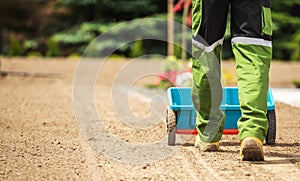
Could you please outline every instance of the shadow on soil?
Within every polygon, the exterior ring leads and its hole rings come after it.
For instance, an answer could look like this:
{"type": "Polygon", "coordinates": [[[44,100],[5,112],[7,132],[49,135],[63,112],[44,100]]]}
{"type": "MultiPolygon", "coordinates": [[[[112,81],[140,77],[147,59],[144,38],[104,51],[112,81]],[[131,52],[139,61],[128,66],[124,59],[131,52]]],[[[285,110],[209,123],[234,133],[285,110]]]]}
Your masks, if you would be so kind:
{"type": "Polygon", "coordinates": [[[62,76],[62,75],[55,73],[40,73],[42,72],[34,73],[25,72],[13,71],[0,71],[0,77],[5,77],[9,76],[18,77],[27,77],[44,78],[61,78],[62,76]]]}
{"type": "Polygon", "coordinates": [[[262,162],[256,161],[250,163],[254,164],[262,165],[277,164],[295,164],[299,162],[300,162],[300,156],[296,156],[298,157],[288,158],[284,158],[280,159],[270,158],[264,160],[266,161],[260,161],[262,162]]]}
{"type": "MultiPolygon", "coordinates": [[[[279,152],[275,152],[269,151],[264,155],[268,158],[265,159],[265,161],[251,161],[252,164],[257,164],[262,165],[267,164],[265,165],[274,164],[295,164],[300,162],[300,155],[294,154],[284,154],[279,152]]],[[[264,145],[266,146],[272,149],[272,148],[285,147],[299,147],[300,145],[300,143],[278,143],[274,145],[264,145]]],[[[222,146],[239,146],[240,143],[238,142],[221,142],[222,146]]],[[[237,153],[240,151],[238,150],[225,150],[222,149],[218,152],[229,153],[237,153]]],[[[176,145],[180,146],[189,147],[194,147],[194,144],[189,142],[187,143],[182,144],[184,145],[178,144],[176,145]]]]}

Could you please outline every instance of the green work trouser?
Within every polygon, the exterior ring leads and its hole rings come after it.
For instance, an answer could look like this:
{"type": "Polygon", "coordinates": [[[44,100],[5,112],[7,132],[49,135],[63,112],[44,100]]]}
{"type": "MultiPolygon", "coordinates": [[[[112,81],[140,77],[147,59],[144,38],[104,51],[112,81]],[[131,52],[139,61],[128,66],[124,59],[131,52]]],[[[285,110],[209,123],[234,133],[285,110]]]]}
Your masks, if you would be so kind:
{"type": "Polygon", "coordinates": [[[236,61],[239,99],[241,107],[242,116],[238,121],[239,139],[242,140],[246,137],[254,136],[263,141],[266,136],[268,128],[268,123],[266,115],[267,111],[267,95],[269,80],[269,70],[272,51],[271,38],[271,33],[270,0],[263,0],[259,1],[255,0],[193,0],[193,68],[193,88],[192,97],[197,115],[196,124],[196,128],[202,141],[207,142],[215,142],[220,141],[224,127],[225,115],[220,109],[222,98],[221,71],[220,61],[223,37],[225,32],[227,16],[230,3],[231,23],[232,48],[236,61]]]}

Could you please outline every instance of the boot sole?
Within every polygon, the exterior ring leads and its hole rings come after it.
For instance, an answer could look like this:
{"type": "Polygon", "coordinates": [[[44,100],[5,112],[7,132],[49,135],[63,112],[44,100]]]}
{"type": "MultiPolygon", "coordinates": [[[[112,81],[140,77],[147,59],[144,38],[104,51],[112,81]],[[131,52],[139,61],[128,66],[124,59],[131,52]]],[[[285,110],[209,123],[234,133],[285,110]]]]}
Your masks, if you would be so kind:
{"type": "Polygon", "coordinates": [[[245,146],[242,150],[242,160],[245,161],[264,161],[264,157],[262,152],[260,148],[257,146],[245,146]]]}
{"type": "Polygon", "coordinates": [[[215,145],[210,145],[206,148],[203,149],[203,147],[202,149],[200,144],[200,150],[206,152],[214,152],[219,151],[219,148],[215,145]]]}

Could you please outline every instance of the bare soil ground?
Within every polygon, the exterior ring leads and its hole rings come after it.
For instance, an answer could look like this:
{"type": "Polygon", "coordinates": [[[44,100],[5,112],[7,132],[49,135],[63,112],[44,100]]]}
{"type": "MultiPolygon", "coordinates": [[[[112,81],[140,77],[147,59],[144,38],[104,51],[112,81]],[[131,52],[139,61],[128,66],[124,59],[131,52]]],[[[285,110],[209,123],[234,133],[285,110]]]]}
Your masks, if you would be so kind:
{"type": "MultiPolygon", "coordinates": [[[[183,145],[177,145],[178,150],[158,161],[141,164],[132,164],[121,162],[93,149],[82,133],[74,114],[72,99],[73,76],[78,62],[63,59],[51,60],[11,59],[2,58],[1,70],[9,73],[0,77],[0,180],[192,180],[299,180],[300,174],[300,108],[292,107],[288,105],[276,103],[277,123],[277,140],[274,146],[264,146],[265,157],[266,161],[262,162],[241,162],[238,151],[239,143],[236,135],[224,135],[221,144],[222,151],[217,153],[203,153],[193,147],[193,138],[183,145]]],[[[128,61],[112,61],[107,63],[96,83],[96,92],[95,97],[98,110],[102,113],[103,123],[107,126],[107,130],[124,142],[133,143],[147,143],[163,139],[165,135],[165,126],[162,120],[153,127],[148,129],[133,129],[120,122],[111,103],[111,97],[115,96],[121,100],[122,95],[112,95],[111,89],[115,76],[128,61]]],[[[300,77],[300,63],[287,63],[273,62],[271,70],[271,87],[292,87],[292,80],[300,77]]],[[[135,101],[128,101],[132,107],[132,112],[140,116],[148,115],[151,111],[147,106],[147,99],[140,95],[135,101]]],[[[156,61],[142,61],[135,70],[155,68],[162,66],[156,61]]],[[[224,68],[234,74],[234,62],[223,62],[224,68]]],[[[150,77],[137,81],[137,87],[155,80],[150,77]]],[[[127,80],[125,75],[121,80],[122,83],[127,80]]],[[[162,101],[162,106],[167,103],[162,101]]]]}

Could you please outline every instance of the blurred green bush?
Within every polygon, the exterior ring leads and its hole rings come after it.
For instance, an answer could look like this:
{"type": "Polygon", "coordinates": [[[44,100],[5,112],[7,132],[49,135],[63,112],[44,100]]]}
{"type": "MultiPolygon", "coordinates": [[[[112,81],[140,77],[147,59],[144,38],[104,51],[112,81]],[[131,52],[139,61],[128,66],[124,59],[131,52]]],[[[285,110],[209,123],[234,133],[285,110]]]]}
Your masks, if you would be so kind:
{"type": "Polygon", "coordinates": [[[10,40],[8,52],[8,56],[22,56],[24,52],[24,48],[22,43],[14,36],[10,39],[10,40]]]}
{"type": "Polygon", "coordinates": [[[58,43],[59,42],[55,40],[51,38],[47,40],[46,45],[46,50],[47,48],[46,55],[48,57],[53,57],[60,56],[60,48],[58,43]]]}
{"type": "MultiPolygon", "coordinates": [[[[74,53],[81,54],[89,44],[93,40],[99,35],[120,23],[120,31],[115,31],[115,36],[124,28],[128,32],[133,30],[148,31],[148,33],[156,34],[159,32],[151,31],[155,25],[151,24],[141,28],[138,22],[125,25],[121,22],[126,22],[134,19],[147,17],[162,18],[166,19],[167,5],[167,0],[80,0],[45,0],[41,1],[31,0],[22,1],[18,0],[11,0],[9,1],[0,1],[0,49],[2,55],[15,56],[20,56],[27,55],[31,52],[39,52],[44,56],[68,56],[74,53]]],[[[300,0],[272,0],[273,54],[273,59],[300,61],[300,0]]],[[[158,54],[165,55],[167,50],[167,44],[153,40],[141,41],[137,41],[126,45],[122,42],[117,42],[112,39],[93,47],[93,56],[99,55],[101,51],[114,47],[121,47],[113,53],[128,57],[139,56],[143,54],[158,54]]],[[[223,55],[223,59],[231,59],[232,57],[230,38],[230,22],[226,30],[223,55]]],[[[176,46],[174,50],[177,58],[181,58],[181,48],[176,46]]],[[[177,42],[181,42],[181,33],[175,32],[174,38],[177,42]]],[[[175,20],[181,24],[181,12],[175,13],[175,20]]],[[[186,37],[191,37],[190,32],[186,37]]],[[[175,3],[179,0],[174,0],[175,3]]],[[[141,38],[137,36],[136,39],[141,38]]]]}

